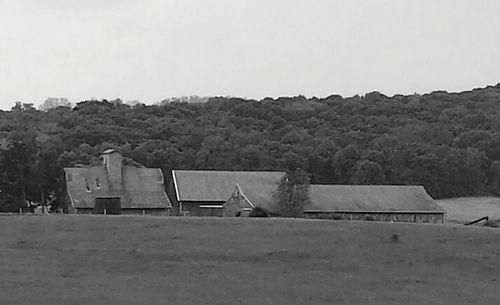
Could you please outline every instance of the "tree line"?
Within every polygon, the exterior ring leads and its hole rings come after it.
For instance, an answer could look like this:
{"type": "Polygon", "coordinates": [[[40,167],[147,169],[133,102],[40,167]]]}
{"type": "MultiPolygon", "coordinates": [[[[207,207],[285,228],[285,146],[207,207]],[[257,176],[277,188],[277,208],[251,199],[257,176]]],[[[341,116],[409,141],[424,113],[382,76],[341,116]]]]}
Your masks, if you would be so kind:
{"type": "Polygon", "coordinates": [[[239,170],[301,170],[309,175],[311,184],[422,184],[432,196],[436,198],[490,194],[500,194],[500,85],[457,93],[441,91],[424,94],[386,96],[377,92],[345,98],[335,94],[326,98],[284,97],[255,100],[227,97],[212,97],[199,102],[165,101],[155,105],[127,104],[119,100],[95,100],[83,101],[73,106],[45,107],[43,111],[35,109],[32,104],[17,103],[10,111],[0,111],[0,211],[20,210],[28,201],[60,204],[63,191],[63,167],[96,164],[98,155],[107,148],[119,149],[131,164],[162,168],[167,175],[172,169],[239,170]]]}

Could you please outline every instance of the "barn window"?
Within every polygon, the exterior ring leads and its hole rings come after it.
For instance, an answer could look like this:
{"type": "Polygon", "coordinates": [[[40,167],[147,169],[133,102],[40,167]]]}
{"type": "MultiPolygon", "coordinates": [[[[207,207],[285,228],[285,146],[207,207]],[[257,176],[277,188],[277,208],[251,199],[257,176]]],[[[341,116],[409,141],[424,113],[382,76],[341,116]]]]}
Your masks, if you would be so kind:
{"type": "Polygon", "coordinates": [[[72,174],[70,173],[68,174],[67,175],[67,182],[72,182],[72,174]]]}
{"type": "Polygon", "coordinates": [[[87,192],[91,192],[91,189],[89,181],[87,177],[85,177],[85,187],[87,192]]]}
{"type": "Polygon", "coordinates": [[[96,188],[100,188],[101,186],[101,182],[99,177],[96,177],[95,182],[96,188]]]}

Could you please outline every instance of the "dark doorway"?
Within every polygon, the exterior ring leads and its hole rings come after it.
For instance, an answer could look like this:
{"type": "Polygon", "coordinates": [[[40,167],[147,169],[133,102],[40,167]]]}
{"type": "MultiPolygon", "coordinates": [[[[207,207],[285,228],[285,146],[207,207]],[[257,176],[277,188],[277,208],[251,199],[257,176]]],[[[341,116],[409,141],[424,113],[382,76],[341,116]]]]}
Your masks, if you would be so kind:
{"type": "Polygon", "coordinates": [[[121,198],[119,197],[98,197],[96,198],[95,199],[95,203],[94,214],[111,214],[116,215],[121,214],[121,198]]]}

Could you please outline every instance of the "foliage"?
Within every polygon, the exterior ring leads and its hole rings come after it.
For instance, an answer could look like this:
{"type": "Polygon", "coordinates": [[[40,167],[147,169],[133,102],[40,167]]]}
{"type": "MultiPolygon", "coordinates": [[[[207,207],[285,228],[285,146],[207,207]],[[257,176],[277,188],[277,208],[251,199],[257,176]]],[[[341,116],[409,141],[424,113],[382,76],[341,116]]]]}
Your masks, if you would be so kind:
{"type": "Polygon", "coordinates": [[[310,202],[310,196],[309,192],[310,188],[309,176],[303,171],[299,169],[292,172],[289,172],[279,181],[277,190],[273,197],[274,202],[273,209],[279,216],[286,217],[299,217],[303,216],[304,209],[310,202]]]}
{"type": "Polygon", "coordinates": [[[376,221],[376,217],[372,215],[365,215],[363,218],[363,220],[368,221],[376,221]]]}
{"type": "Polygon", "coordinates": [[[72,107],[53,107],[65,103],[47,103],[40,112],[30,104],[17,103],[10,111],[0,111],[0,202],[8,202],[0,206],[24,205],[26,201],[42,202],[55,197],[55,204],[60,203],[63,186],[62,167],[94,163],[100,152],[110,147],[118,149],[128,158],[148,167],[160,167],[167,173],[172,169],[269,170],[294,171],[299,168],[309,175],[313,184],[421,184],[435,198],[491,194],[500,193],[500,85],[460,93],[434,92],[427,94],[389,97],[376,92],[361,96],[345,98],[335,95],[320,99],[300,96],[274,99],[252,100],[224,97],[167,101],[158,105],[126,104],[119,100],[83,101],[72,107]]]}
{"type": "Polygon", "coordinates": [[[496,220],[497,221],[493,220],[489,220],[487,221],[482,225],[484,226],[496,228],[500,227],[499,226],[500,221],[496,220]]]}
{"type": "Polygon", "coordinates": [[[45,100],[45,102],[39,106],[39,110],[43,111],[47,111],[52,108],[63,107],[72,107],[72,105],[70,101],[66,98],[59,98],[51,97],[45,100]]]}
{"type": "Polygon", "coordinates": [[[364,185],[385,184],[385,177],[382,168],[379,163],[368,160],[364,160],[358,162],[355,167],[355,171],[352,177],[353,184],[364,185]]]}
{"type": "Polygon", "coordinates": [[[253,210],[249,213],[248,217],[270,217],[271,215],[271,213],[266,209],[262,207],[257,206],[252,209],[253,210]]]}

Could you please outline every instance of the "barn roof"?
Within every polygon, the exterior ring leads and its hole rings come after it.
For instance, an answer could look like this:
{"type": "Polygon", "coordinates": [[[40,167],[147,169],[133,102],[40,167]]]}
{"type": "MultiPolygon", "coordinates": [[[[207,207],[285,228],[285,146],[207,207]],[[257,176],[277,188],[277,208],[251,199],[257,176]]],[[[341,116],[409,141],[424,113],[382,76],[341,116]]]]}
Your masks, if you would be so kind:
{"type": "Polygon", "coordinates": [[[276,190],[278,181],[286,174],[284,172],[256,171],[203,171],[181,170],[173,170],[172,173],[176,190],[176,194],[178,201],[194,201],[217,202],[223,203],[227,200],[234,190],[236,185],[240,187],[243,193],[251,199],[252,197],[257,203],[264,196],[276,190]]]}
{"type": "Polygon", "coordinates": [[[306,211],[341,211],[364,212],[436,212],[440,213],[445,212],[439,207],[422,186],[381,185],[311,185],[310,193],[311,201],[311,205],[306,207],[306,211]]]}
{"type": "Polygon", "coordinates": [[[122,175],[124,192],[118,193],[114,193],[110,188],[110,184],[106,169],[105,167],[97,166],[96,167],[76,168],[64,168],[68,193],[73,206],[77,208],[94,208],[94,198],[99,197],[119,196],[122,197],[121,208],[170,208],[171,204],[165,192],[163,175],[160,169],[152,168],[139,168],[128,166],[122,166],[122,175]],[[86,184],[90,187],[91,191],[87,191],[86,184]],[[98,179],[100,185],[98,187],[96,179],[98,179]]]}

